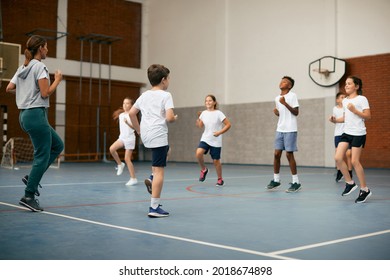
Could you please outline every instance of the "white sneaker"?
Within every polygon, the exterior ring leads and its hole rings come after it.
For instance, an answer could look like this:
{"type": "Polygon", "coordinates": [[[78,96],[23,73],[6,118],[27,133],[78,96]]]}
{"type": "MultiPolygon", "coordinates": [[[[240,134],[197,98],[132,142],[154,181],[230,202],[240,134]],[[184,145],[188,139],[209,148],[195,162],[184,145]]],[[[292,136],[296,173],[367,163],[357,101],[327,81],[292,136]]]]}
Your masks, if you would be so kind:
{"type": "Polygon", "coordinates": [[[126,184],[126,186],[131,186],[137,184],[138,182],[136,178],[131,178],[126,184]]]}
{"type": "Polygon", "coordinates": [[[122,174],[125,166],[125,163],[122,162],[120,166],[119,164],[117,167],[117,174],[118,176],[122,174]]]}

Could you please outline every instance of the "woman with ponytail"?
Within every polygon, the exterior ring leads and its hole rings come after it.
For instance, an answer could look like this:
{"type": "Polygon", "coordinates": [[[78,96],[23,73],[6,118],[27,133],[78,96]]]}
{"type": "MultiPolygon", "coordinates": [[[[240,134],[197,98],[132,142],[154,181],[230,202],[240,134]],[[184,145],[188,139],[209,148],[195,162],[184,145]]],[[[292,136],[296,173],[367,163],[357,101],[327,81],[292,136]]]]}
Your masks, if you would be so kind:
{"type": "Polygon", "coordinates": [[[34,212],[43,211],[35,197],[39,195],[38,186],[40,186],[40,182],[43,175],[51,164],[59,155],[62,151],[64,146],[60,137],[50,125],[48,121],[47,112],[49,105],[49,96],[53,94],[62,79],[62,73],[58,69],[54,74],[54,82],[50,84],[50,78],[48,68],[40,61],[46,58],[48,51],[46,39],[40,36],[34,35],[29,38],[26,44],[24,64],[19,67],[7,87],[6,92],[15,94],[17,107],[20,111],[19,120],[21,127],[29,136],[34,147],[34,156],[32,168],[29,174],[21,179],[26,184],[25,193],[18,203],[34,212]]]}

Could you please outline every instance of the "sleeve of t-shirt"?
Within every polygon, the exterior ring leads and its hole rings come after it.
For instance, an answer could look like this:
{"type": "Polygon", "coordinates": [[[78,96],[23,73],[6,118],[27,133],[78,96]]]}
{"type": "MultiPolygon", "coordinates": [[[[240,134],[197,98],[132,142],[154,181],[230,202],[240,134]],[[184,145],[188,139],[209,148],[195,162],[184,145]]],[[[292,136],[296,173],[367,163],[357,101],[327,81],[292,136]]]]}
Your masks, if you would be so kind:
{"type": "Polygon", "coordinates": [[[42,79],[46,79],[45,78],[50,80],[49,73],[49,72],[46,66],[42,63],[37,63],[37,65],[35,65],[39,68],[36,70],[37,76],[36,76],[38,80],[42,79]]]}
{"type": "Polygon", "coordinates": [[[225,114],[221,111],[219,111],[219,118],[220,122],[223,122],[226,118],[225,114]]]}
{"type": "Polygon", "coordinates": [[[299,107],[299,103],[297,97],[296,93],[295,95],[294,93],[292,100],[292,104],[290,105],[294,108],[299,107]]]}
{"type": "Polygon", "coordinates": [[[137,109],[140,110],[140,105],[142,98],[142,94],[135,102],[133,106],[137,109]]]}
{"type": "Polygon", "coordinates": [[[171,109],[174,108],[173,100],[172,96],[168,91],[167,94],[167,98],[165,104],[165,110],[171,109]]]}
{"type": "Polygon", "coordinates": [[[17,81],[17,73],[18,75],[19,71],[17,71],[12,78],[10,82],[16,85],[17,81]]]}
{"type": "Polygon", "coordinates": [[[366,97],[362,96],[363,97],[361,103],[362,101],[362,108],[363,110],[371,108],[369,106],[369,104],[368,99],[366,97]]]}

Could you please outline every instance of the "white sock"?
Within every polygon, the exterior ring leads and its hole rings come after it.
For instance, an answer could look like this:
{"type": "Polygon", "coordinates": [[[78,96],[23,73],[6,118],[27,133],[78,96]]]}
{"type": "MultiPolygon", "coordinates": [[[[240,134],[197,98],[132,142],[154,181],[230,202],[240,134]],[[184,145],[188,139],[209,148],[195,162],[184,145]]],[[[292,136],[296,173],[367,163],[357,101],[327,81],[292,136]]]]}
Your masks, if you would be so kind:
{"type": "Polygon", "coordinates": [[[160,202],[160,198],[151,198],[151,206],[154,210],[155,209],[159,206],[160,202]]]}
{"type": "Polygon", "coordinates": [[[297,173],[296,175],[292,175],[292,181],[293,185],[294,183],[298,183],[299,185],[299,181],[297,173]]]}
{"type": "Polygon", "coordinates": [[[276,182],[280,182],[280,174],[274,174],[274,181],[276,182]]]}
{"type": "Polygon", "coordinates": [[[370,191],[369,190],[367,186],[363,188],[360,189],[366,192],[370,191]]]}

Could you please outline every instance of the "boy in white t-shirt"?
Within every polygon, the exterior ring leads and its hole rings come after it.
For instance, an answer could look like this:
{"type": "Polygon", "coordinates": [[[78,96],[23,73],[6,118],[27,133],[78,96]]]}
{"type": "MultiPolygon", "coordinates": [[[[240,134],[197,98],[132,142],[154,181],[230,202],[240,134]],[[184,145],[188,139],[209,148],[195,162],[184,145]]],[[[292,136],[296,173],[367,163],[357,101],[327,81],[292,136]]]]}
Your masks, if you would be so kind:
{"type": "Polygon", "coordinates": [[[222,135],[232,127],[230,122],[223,112],[217,109],[217,104],[216,97],[210,94],[206,96],[205,101],[206,110],[202,112],[198,112],[198,118],[195,124],[200,128],[205,128],[198,147],[196,151],[196,157],[201,168],[199,180],[201,182],[205,181],[208,170],[204,163],[204,155],[209,151],[215,167],[218,179],[217,180],[216,186],[224,186],[224,181],[222,177],[222,167],[220,159],[222,143],[222,135]]]}
{"type": "Polygon", "coordinates": [[[160,199],[163,186],[164,176],[164,168],[166,165],[167,155],[169,150],[168,139],[168,122],[174,122],[177,118],[173,110],[174,106],[172,96],[167,90],[169,85],[170,73],[169,69],[162,65],[154,64],[148,68],[148,78],[153,88],[143,93],[136,101],[130,111],[130,118],[135,130],[140,136],[145,147],[152,149],[152,166],[153,178],[152,185],[151,204],[148,215],[150,217],[165,217],[170,214],[162,209],[160,203],[160,199]],[[141,122],[139,125],[137,115],[141,111],[141,122]]]}
{"type": "Polygon", "coordinates": [[[294,85],[294,80],[288,76],[284,76],[279,85],[281,92],[275,99],[275,103],[274,114],[279,117],[275,137],[274,148],[275,146],[274,155],[274,178],[266,188],[269,190],[274,189],[281,185],[280,180],[280,161],[283,150],[285,150],[292,175],[292,182],[286,192],[297,192],[302,188],[298,178],[296,162],[294,156],[294,151],[297,151],[297,117],[299,113],[299,105],[297,97],[295,93],[290,91],[294,85]]]}
{"type": "MultiPolygon", "coordinates": [[[[342,103],[343,99],[347,96],[343,93],[339,91],[336,95],[336,104],[333,108],[332,113],[333,113],[331,117],[330,116],[329,121],[335,124],[334,136],[334,140],[335,148],[337,149],[339,143],[344,130],[344,122],[337,122],[338,119],[343,118],[344,114],[344,111],[342,103]]],[[[352,178],[352,172],[351,153],[351,149],[348,149],[345,156],[345,160],[347,164],[350,175],[352,178]]],[[[339,169],[337,169],[336,179],[336,182],[339,182],[343,177],[343,175],[339,169]]]]}

